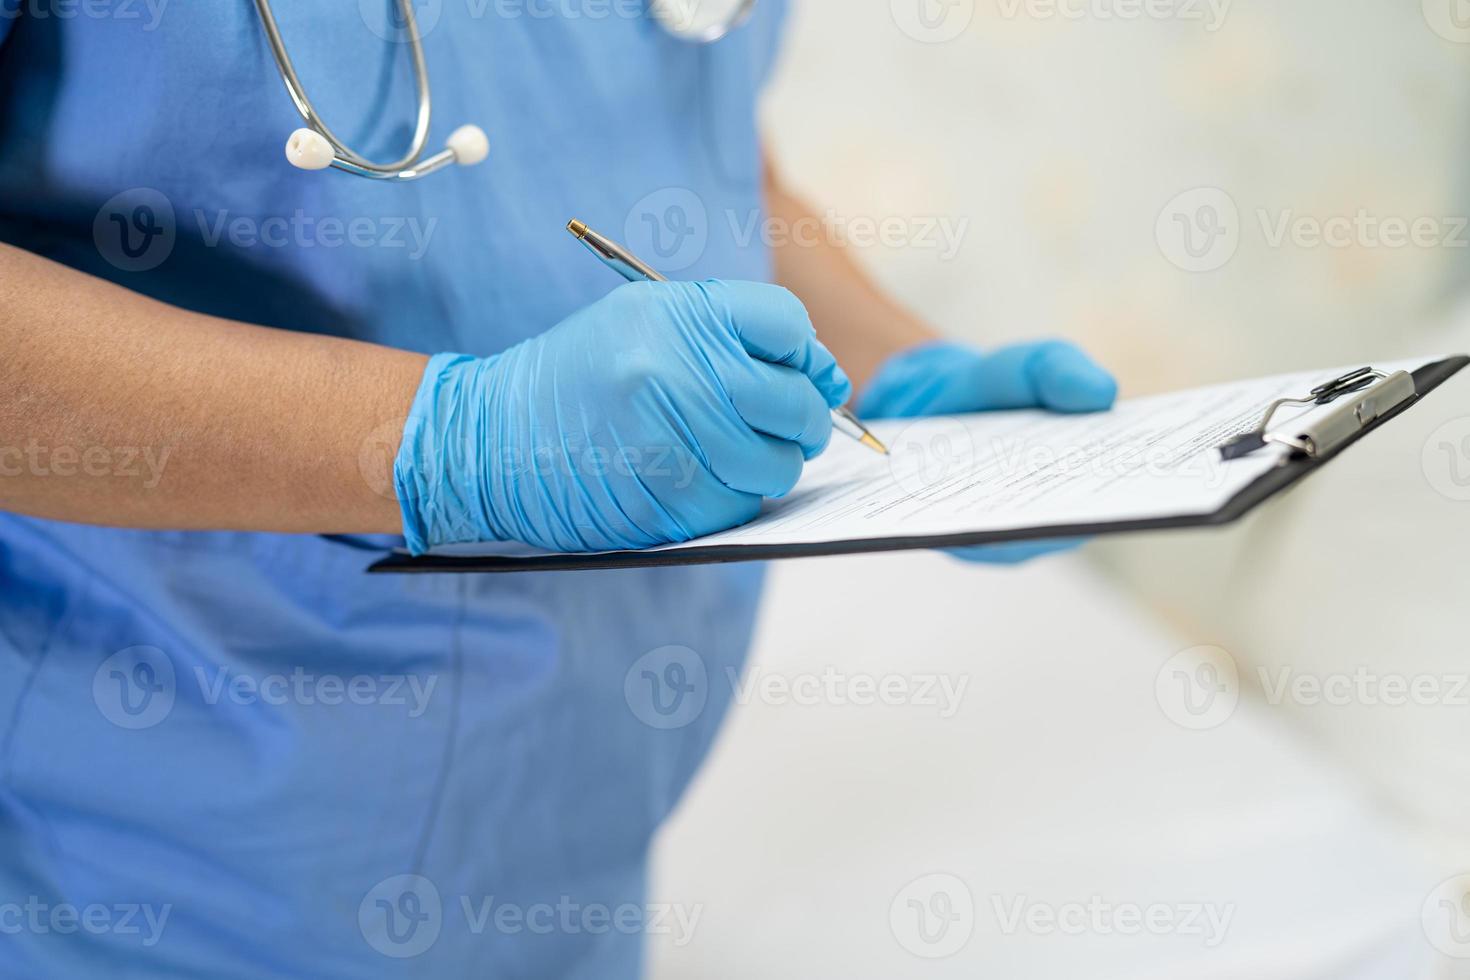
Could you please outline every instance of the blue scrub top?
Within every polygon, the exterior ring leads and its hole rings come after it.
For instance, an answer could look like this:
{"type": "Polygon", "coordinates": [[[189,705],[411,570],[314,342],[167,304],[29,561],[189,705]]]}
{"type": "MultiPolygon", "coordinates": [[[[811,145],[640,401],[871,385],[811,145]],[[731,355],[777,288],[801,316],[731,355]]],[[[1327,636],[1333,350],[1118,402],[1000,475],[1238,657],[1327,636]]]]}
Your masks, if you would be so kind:
{"type": "MultiPolygon", "coordinates": [[[[703,914],[699,896],[673,896],[684,907],[645,913],[645,861],[652,832],[673,806],[716,732],[748,644],[760,572],[747,566],[483,577],[367,577],[365,543],[273,534],[145,532],[75,526],[0,514],[0,976],[334,976],[629,977],[638,973],[644,935],[703,914]]],[[[290,168],[281,147],[298,124],[250,2],[0,0],[0,239],[168,302],[222,317],[430,351],[490,354],[543,331],[619,282],[563,230],[572,216],[621,238],[678,277],[769,278],[769,257],[754,229],[761,207],[755,97],[772,58],[783,2],[762,0],[753,21],[714,47],[676,41],[622,0],[416,0],[434,95],[433,146],[466,121],[484,126],[492,145],[486,163],[400,184],[290,168]]],[[[277,2],[277,17],[302,79],[332,129],[366,154],[396,158],[410,139],[414,105],[409,55],[385,0],[336,4],[277,2]]]]}

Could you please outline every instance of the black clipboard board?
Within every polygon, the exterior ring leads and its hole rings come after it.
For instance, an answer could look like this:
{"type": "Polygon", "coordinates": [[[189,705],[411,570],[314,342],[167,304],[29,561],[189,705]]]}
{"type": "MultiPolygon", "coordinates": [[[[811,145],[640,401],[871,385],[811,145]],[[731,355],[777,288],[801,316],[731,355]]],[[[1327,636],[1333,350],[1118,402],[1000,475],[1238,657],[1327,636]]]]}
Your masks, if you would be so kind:
{"type": "Polygon", "coordinates": [[[1221,526],[1235,521],[1274,496],[1285,491],[1341,454],[1344,450],[1415,405],[1469,363],[1470,357],[1458,355],[1427,364],[1412,373],[1414,394],[1357,428],[1354,432],[1320,455],[1296,454],[1241,490],[1217,511],[1205,514],[956,534],[839,541],[792,545],[722,545],[663,551],[642,551],[599,554],[568,554],[526,557],[413,556],[396,552],[370,566],[368,573],[380,574],[502,573],[660,567],[962,547],[1173,529],[1221,526]]]}

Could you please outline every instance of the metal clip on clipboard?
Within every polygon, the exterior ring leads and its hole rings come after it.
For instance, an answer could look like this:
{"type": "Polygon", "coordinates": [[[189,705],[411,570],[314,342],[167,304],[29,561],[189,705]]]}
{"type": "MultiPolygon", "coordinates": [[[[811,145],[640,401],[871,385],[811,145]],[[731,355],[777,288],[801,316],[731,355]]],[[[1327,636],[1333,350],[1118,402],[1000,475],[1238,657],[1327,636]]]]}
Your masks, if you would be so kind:
{"type": "Polygon", "coordinates": [[[1221,459],[1229,460],[1247,456],[1273,443],[1286,446],[1296,453],[1312,458],[1325,457],[1379,418],[1414,398],[1417,393],[1412,375],[1404,370],[1388,373],[1364,366],[1318,386],[1306,398],[1282,398],[1271,403],[1257,428],[1234,438],[1219,447],[1221,459]],[[1270,423],[1276,412],[1286,405],[1326,405],[1347,397],[1353,396],[1333,411],[1314,421],[1282,431],[1270,431],[1270,423]]]}

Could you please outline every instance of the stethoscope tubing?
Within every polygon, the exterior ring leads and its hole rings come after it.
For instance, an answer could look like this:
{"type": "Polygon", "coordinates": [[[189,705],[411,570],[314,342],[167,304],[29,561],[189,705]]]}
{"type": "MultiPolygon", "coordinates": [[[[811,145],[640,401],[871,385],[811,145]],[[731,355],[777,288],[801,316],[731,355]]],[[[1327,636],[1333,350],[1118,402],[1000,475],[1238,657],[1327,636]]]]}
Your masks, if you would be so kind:
{"type": "MultiPolygon", "coordinates": [[[[306,126],[294,132],[287,144],[287,159],[301,169],[321,169],[329,167],[371,179],[404,181],[418,179],[454,163],[469,166],[481,162],[488,152],[488,141],[482,129],[469,124],[454,131],[444,149],[424,159],[432,115],[432,103],[426,59],[412,0],[396,0],[409,46],[417,96],[416,124],[408,154],[397,160],[380,164],[355,151],[330,129],[310,99],[292,61],[273,12],[271,0],[254,0],[267,40],[288,94],[306,126]]],[[[672,35],[707,45],[720,40],[748,19],[758,0],[740,0],[730,16],[696,31],[689,25],[680,26],[677,17],[669,12],[668,4],[679,0],[650,0],[650,10],[672,35]]]]}
{"type": "Polygon", "coordinates": [[[417,95],[417,113],[415,129],[409,152],[398,160],[386,163],[375,163],[354,150],[331,130],[313,104],[294,67],[274,15],[270,0],[254,0],[266,34],[268,43],[292,102],[308,127],[316,131],[329,142],[337,155],[330,166],[365,177],[383,179],[413,179],[453,162],[453,152],[445,150],[426,161],[422,160],[428,138],[432,114],[432,102],[425,56],[411,0],[397,0],[408,38],[417,95]]]}

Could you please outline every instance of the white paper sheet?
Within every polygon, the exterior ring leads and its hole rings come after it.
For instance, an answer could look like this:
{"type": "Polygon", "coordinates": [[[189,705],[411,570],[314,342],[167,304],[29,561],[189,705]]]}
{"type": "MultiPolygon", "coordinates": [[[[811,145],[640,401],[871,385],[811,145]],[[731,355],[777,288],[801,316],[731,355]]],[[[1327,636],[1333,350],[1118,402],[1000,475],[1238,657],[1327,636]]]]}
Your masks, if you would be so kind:
{"type": "MultiPolygon", "coordinates": [[[[785,545],[967,533],[1211,514],[1286,457],[1286,449],[1272,445],[1240,460],[1222,461],[1216,449],[1221,443],[1258,425],[1265,407],[1278,396],[1298,397],[1349,368],[1328,369],[1287,374],[1121,401],[1113,411],[1089,415],[1062,415],[1026,410],[875,423],[871,428],[893,453],[883,457],[836,433],[828,451],[808,465],[797,487],[785,498],[767,501],[760,517],[745,526],[654,551],[725,545],[785,545]]],[[[479,545],[441,549],[434,554],[462,556],[534,554],[526,549],[479,545]]],[[[1272,426],[1328,409],[1287,409],[1278,413],[1272,426]]],[[[1415,370],[1433,358],[1379,365],[1381,370],[1415,370]]]]}

